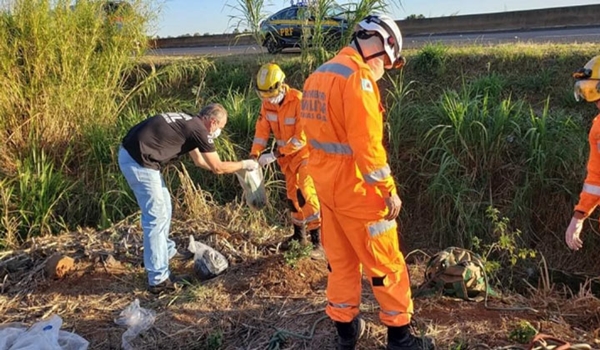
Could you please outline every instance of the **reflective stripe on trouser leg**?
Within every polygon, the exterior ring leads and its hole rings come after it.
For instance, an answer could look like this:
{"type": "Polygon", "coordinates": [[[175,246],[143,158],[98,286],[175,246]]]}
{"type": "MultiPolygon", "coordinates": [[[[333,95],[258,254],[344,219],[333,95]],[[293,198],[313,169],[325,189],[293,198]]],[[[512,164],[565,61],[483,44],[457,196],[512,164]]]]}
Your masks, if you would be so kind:
{"type": "Polygon", "coordinates": [[[413,312],[413,304],[408,273],[404,258],[399,248],[397,226],[395,221],[381,220],[367,224],[367,231],[369,235],[369,239],[367,247],[368,253],[371,253],[374,259],[375,266],[365,266],[365,273],[370,278],[373,289],[374,295],[380,305],[380,318],[383,323],[389,326],[401,326],[409,323],[413,312]]]}
{"type": "Polygon", "coordinates": [[[307,165],[303,162],[298,169],[298,187],[302,193],[306,203],[301,208],[305,218],[308,231],[321,227],[321,222],[320,207],[314,183],[312,178],[309,174],[307,165]]]}
{"type": "Polygon", "coordinates": [[[361,263],[365,273],[371,281],[374,295],[380,306],[379,316],[383,324],[390,326],[401,326],[409,324],[413,311],[413,305],[408,274],[404,259],[399,247],[396,222],[384,220],[374,214],[374,220],[368,221],[341,214],[336,214],[337,219],[347,236],[352,238],[350,242],[361,263]]]}
{"type": "Polygon", "coordinates": [[[359,313],[359,309],[361,294],[361,272],[358,258],[335,216],[334,212],[324,205],[321,206],[322,224],[321,238],[330,269],[327,284],[327,295],[328,303],[326,307],[326,313],[332,320],[340,322],[351,322],[359,313]]]}

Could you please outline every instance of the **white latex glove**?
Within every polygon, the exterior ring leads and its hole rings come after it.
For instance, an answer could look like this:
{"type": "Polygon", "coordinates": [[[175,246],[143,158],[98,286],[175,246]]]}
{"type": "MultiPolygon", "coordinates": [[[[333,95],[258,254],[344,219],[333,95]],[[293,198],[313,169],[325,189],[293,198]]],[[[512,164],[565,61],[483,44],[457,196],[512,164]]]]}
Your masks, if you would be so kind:
{"type": "Polygon", "coordinates": [[[570,249],[575,250],[579,250],[583,245],[580,235],[583,225],[584,219],[578,219],[573,217],[565,233],[565,237],[566,243],[570,249]]]}
{"type": "Polygon", "coordinates": [[[273,152],[269,152],[271,153],[266,153],[261,155],[258,160],[258,163],[261,165],[259,166],[264,166],[276,161],[277,157],[275,156],[273,152]]]}
{"type": "Polygon", "coordinates": [[[259,165],[257,161],[253,159],[245,159],[247,160],[242,160],[242,168],[245,170],[252,171],[258,169],[259,165]]]}

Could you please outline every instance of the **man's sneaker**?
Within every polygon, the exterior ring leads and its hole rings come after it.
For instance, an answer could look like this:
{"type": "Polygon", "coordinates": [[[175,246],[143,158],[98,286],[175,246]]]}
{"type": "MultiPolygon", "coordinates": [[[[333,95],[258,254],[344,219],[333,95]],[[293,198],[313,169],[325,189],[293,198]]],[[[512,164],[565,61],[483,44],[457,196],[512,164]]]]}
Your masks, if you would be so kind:
{"type": "Polygon", "coordinates": [[[324,260],[326,259],[324,250],[323,249],[320,245],[318,246],[313,248],[310,253],[310,258],[313,260],[324,260]]]}
{"type": "Polygon", "coordinates": [[[194,253],[191,252],[187,250],[183,253],[178,252],[180,251],[176,251],[175,255],[173,255],[170,259],[170,260],[181,261],[185,261],[190,260],[194,258],[194,253]]]}
{"type": "MultiPolygon", "coordinates": [[[[186,250],[183,254],[178,251],[171,257],[170,256],[169,261],[173,260],[176,261],[185,261],[190,260],[194,258],[194,254],[186,250]]],[[[144,268],[145,266],[143,259],[142,260],[140,264],[140,267],[144,268]]]]}
{"type": "Polygon", "coordinates": [[[170,275],[169,278],[157,285],[151,286],[148,287],[148,291],[153,294],[159,294],[163,293],[172,292],[180,289],[191,282],[189,276],[184,275],[180,276],[170,275]]]}

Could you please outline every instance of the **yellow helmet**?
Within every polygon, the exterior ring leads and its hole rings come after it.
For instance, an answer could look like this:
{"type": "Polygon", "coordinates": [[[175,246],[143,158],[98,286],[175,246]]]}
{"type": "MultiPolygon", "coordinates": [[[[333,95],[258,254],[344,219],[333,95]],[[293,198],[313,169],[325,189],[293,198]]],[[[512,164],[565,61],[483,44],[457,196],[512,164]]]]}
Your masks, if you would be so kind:
{"type": "Polygon", "coordinates": [[[275,97],[279,95],[283,88],[283,83],[285,78],[285,74],[277,64],[272,63],[269,63],[262,65],[257,74],[256,81],[256,89],[258,93],[261,98],[271,98],[275,97]]]}
{"type": "Polygon", "coordinates": [[[591,59],[584,67],[573,73],[573,76],[576,80],[574,87],[574,96],[577,101],[584,100],[590,102],[594,102],[600,100],[600,55],[591,59]]]}

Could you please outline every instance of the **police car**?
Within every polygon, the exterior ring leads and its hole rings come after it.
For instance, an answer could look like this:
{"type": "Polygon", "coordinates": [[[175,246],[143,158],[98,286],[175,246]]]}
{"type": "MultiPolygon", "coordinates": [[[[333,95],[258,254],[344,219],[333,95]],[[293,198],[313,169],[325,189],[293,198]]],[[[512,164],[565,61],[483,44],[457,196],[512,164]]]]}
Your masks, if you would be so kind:
{"type": "MultiPolygon", "coordinates": [[[[308,35],[310,42],[310,37],[311,33],[314,29],[314,19],[310,4],[310,0],[303,0],[297,1],[291,0],[291,6],[283,9],[272,15],[262,22],[260,28],[264,38],[263,45],[269,53],[277,53],[286,48],[300,47],[303,33],[308,35]]],[[[334,6],[326,15],[322,23],[322,28],[325,35],[326,43],[338,43],[347,27],[347,21],[344,9],[338,6],[334,6]]]]}

